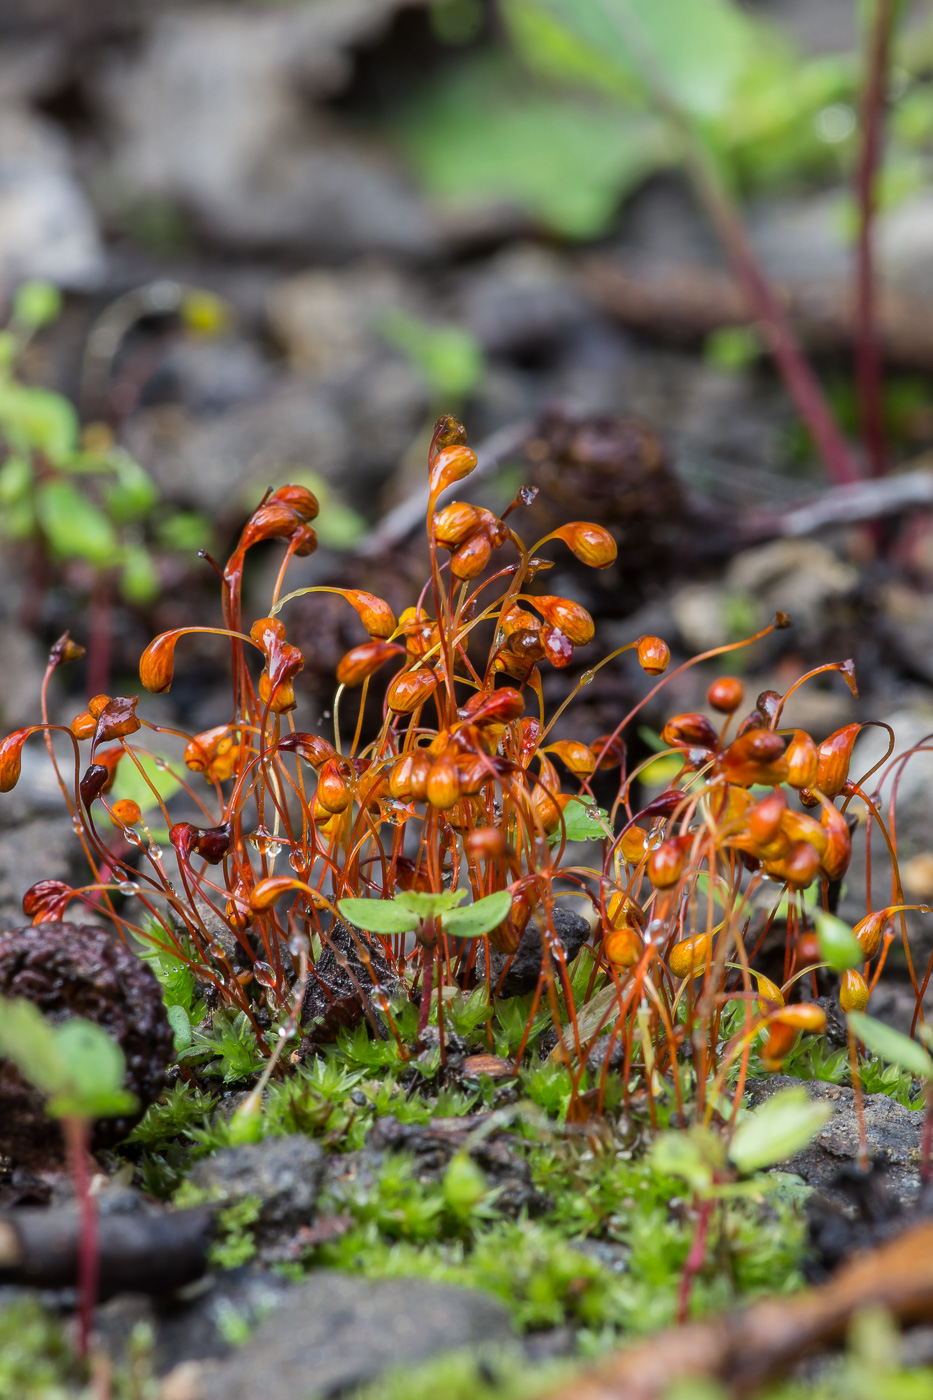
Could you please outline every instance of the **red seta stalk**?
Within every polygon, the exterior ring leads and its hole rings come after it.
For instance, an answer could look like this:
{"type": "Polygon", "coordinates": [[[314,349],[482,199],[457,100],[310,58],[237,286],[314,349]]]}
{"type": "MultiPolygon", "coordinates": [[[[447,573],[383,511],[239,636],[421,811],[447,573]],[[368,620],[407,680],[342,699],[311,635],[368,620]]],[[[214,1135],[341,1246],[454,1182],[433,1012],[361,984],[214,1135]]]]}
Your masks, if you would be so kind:
{"type": "Polygon", "coordinates": [[[62,1120],[70,1170],[78,1202],[81,1221],[81,1238],[78,1265],[79,1320],[79,1355],[85,1360],[89,1354],[94,1308],[98,1288],[99,1262],[96,1207],[90,1188],[89,1155],[90,1125],[86,1120],[68,1116],[62,1120]]]}

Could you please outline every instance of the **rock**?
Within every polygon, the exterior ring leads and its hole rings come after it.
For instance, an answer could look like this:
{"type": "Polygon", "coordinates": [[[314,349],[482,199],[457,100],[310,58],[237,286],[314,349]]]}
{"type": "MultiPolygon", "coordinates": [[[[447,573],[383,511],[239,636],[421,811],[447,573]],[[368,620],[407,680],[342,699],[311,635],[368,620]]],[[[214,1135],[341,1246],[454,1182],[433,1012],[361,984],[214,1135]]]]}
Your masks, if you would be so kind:
{"type": "Polygon", "coordinates": [[[517,244],[497,254],[465,278],[460,295],[465,323],[488,353],[499,355],[519,355],[530,352],[537,357],[560,348],[584,323],[593,319],[595,312],[576,283],[570,266],[555,253],[533,244],[517,244]]]}
{"type": "MultiPolygon", "coordinates": [[[[808,1147],[781,1165],[781,1170],[795,1173],[833,1199],[846,1200],[833,1192],[833,1179],[843,1165],[858,1160],[859,1139],[854,1090],[819,1081],[804,1082],[788,1076],[776,1075],[764,1081],[749,1081],[747,1090],[751,1106],[757,1106],[780,1089],[805,1087],[810,1099],[827,1102],[833,1107],[833,1114],[808,1147]]],[[[919,1185],[919,1151],[924,1114],[904,1107],[884,1093],[864,1095],[865,1130],[870,1158],[880,1157],[887,1165],[886,1180],[893,1195],[903,1202],[913,1201],[919,1185]]]]}
{"type": "MultiPolygon", "coordinates": [[[[529,920],[514,955],[502,953],[490,946],[488,954],[490,963],[490,981],[497,995],[507,997],[521,995],[534,990],[537,985],[542,963],[541,918],[536,915],[529,920]]],[[[571,963],[589,936],[591,929],[586,919],[570,910],[555,906],[553,917],[554,927],[562,944],[567,964],[571,963]]]]}
{"type": "MultiPolygon", "coordinates": [[[[46,661],[42,648],[34,636],[11,620],[0,618],[0,654],[3,658],[3,666],[0,675],[0,729],[4,734],[34,722],[39,718],[39,699],[46,661]]],[[[45,765],[54,781],[54,774],[46,758],[45,765]]],[[[4,820],[0,811],[0,823],[4,820]]]]}
{"type": "Polygon", "coordinates": [[[209,1193],[210,1198],[233,1206],[248,1196],[257,1196],[261,1202],[257,1235],[260,1241],[280,1236],[310,1222],[314,1215],[325,1169],[325,1154],[317,1143],[301,1135],[292,1135],[224,1149],[195,1163],[188,1177],[193,1186],[209,1193]]]}
{"type": "Polygon", "coordinates": [[[414,290],[398,272],[376,263],[366,263],[343,269],[315,269],[281,280],[270,293],[267,310],[270,327],[297,370],[315,377],[343,376],[365,365],[380,349],[384,354],[387,347],[379,332],[381,319],[392,309],[412,308],[414,290]]]}
{"type": "MultiPolygon", "coordinates": [[[[24,922],[22,899],[27,890],[42,879],[59,879],[69,883],[85,883],[90,875],[70,819],[65,816],[45,816],[35,820],[34,798],[24,792],[23,799],[26,809],[24,824],[10,827],[0,819],[0,840],[0,927],[16,927],[24,922]]],[[[77,903],[70,906],[68,921],[84,918],[83,906],[77,903]]],[[[11,819],[18,806],[19,785],[10,796],[11,819]]],[[[0,805],[1,814],[8,800],[5,796],[0,805]]],[[[60,811],[60,794],[56,805],[60,811]]]]}
{"type": "Polygon", "coordinates": [[[370,1380],[391,1367],[410,1365],[443,1351],[472,1346],[504,1343],[514,1338],[504,1304],[486,1294],[411,1278],[370,1281],[328,1270],[316,1271],[283,1298],[246,1343],[229,1360],[204,1369],[191,1400],[311,1400],[340,1393],[370,1380]]]}
{"type": "Polygon", "coordinates": [[[375,977],[385,994],[391,997],[397,987],[397,977],[376,944],[369,945],[370,970],[361,959],[357,946],[358,938],[366,946],[366,934],[353,935],[343,923],[335,922],[328,932],[328,940],[311,971],[302,1007],[302,1024],[306,1031],[303,1048],[333,1042],[341,1026],[356,1025],[365,1014],[379,1025],[378,1005],[373,996],[375,977]]]}
{"type": "Polygon", "coordinates": [[[199,508],[213,517],[239,517],[243,492],[251,489],[257,501],[271,481],[281,482],[289,467],[309,467],[329,480],[336,480],[346,472],[349,447],[347,429],[329,396],[303,382],[287,379],[257,400],[199,419],[173,404],[142,411],[131,420],[127,448],[146,464],[164,494],[176,502],[199,508]]]}
{"type": "Polygon", "coordinates": [[[933,627],[929,596],[899,583],[891,582],[881,589],[882,612],[881,625],[887,642],[899,667],[908,674],[919,678],[928,684],[933,682],[933,627]]]}
{"type": "Polygon", "coordinates": [[[104,254],[92,209],[71,171],[69,153],[64,140],[52,124],[14,106],[0,107],[0,278],[6,289],[30,278],[44,278],[63,288],[90,289],[101,280],[104,270],[104,254]]]}
{"type": "MultiPolygon", "coordinates": [[[[101,1121],[94,1131],[99,1145],[119,1142],[162,1090],[166,1068],[174,1056],[173,1037],[163,1002],[161,988],[151,968],[128,948],[116,933],[106,928],[49,921],[0,932],[0,996],[28,999],[55,1025],[79,1016],[95,1022],[118,1043],[126,1059],[125,1087],[140,1100],[137,1114],[101,1121]]],[[[13,1160],[27,1163],[31,1154],[60,1150],[60,1126],[46,1115],[43,1096],[26,1083],[8,1060],[0,1060],[0,1115],[4,1124],[3,1149],[13,1160]]]]}
{"type": "Polygon", "coordinates": [[[142,197],[175,201],[211,239],[239,249],[275,249],[340,259],[357,252],[380,250],[422,256],[438,244],[431,216],[403,174],[387,158],[335,124],[334,118],[312,104],[338,94],[352,76],[351,46],[373,40],[407,0],[319,0],[314,5],[265,8],[202,6],[163,11],[152,16],[140,55],[132,62],[123,54],[93,76],[87,91],[116,131],[116,155],[108,175],[108,201],[127,204],[142,197]]]}

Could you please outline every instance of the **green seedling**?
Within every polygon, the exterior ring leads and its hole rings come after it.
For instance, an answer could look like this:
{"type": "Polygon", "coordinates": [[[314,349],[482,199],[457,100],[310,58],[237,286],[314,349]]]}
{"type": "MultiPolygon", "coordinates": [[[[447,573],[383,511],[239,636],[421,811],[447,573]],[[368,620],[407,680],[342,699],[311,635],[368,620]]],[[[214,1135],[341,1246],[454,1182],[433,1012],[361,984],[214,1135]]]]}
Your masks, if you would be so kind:
{"type": "Polygon", "coordinates": [[[94,1120],[133,1112],[137,1106],[137,1098],[122,1087],[126,1066],[121,1048],[96,1024],[76,1017],[58,1026],[51,1025],[32,1004],[22,999],[10,1000],[0,998],[0,1053],[14,1063],[22,1076],[45,1096],[47,1112],[61,1122],[82,1219],[82,1236],[79,1263],[80,1320],[79,1341],[82,1358],[88,1353],[98,1269],[95,1209],[89,1182],[90,1133],[94,1120]]]}

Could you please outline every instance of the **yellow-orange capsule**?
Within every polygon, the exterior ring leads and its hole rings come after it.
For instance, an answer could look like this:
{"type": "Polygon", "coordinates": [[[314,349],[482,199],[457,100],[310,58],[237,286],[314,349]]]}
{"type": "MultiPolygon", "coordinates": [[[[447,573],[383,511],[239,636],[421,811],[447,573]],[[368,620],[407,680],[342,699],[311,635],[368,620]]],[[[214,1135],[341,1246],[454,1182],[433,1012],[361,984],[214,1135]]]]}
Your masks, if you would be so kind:
{"type": "Polygon", "coordinates": [[[540,595],[532,600],[534,607],[539,611],[551,628],[559,630],[573,646],[581,646],[591,641],[595,633],[595,626],[589,613],[580,605],[568,599],[553,595],[540,595]]]}
{"type": "Polygon", "coordinates": [[[712,941],[709,934],[700,934],[676,943],[671,949],[668,960],[670,971],[675,977],[683,979],[702,971],[705,967],[711,951],[712,941]]]}
{"type": "Polygon", "coordinates": [[[250,908],[254,912],[264,912],[273,906],[282,895],[295,889],[296,882],[294,877],[282,875],[269,877],[257,883],[250,894],[249,899],[250,908]]]}
{"type": "Polygon", "coordinates": [[[787,810],[787,800],[782,791],[776,790],[755,805],[749,814],[748,821],[749,833],[756,845],[763,847],[772,842],[781,830],[782,820],[787,810]]]}
{"type": "Polygon", "coordinates": [[[337,666],[336,675],[338,683],[350,687],[357,686],[370,676],[394,655],[404,655],[403,649],[399,646],[377,638],[353,648],[343,656],[337,666]]]}
{"type": "Polygon", "coordinates": [[[352,795],[349,787],[339,768],[337,759],[330,759],[322,767],[319,775],[316,796],[317,802],[331,815],[345,811],[351,803],[352,795]]]}
{"type": "Polygon", "coordinates": [[[641,861],[646,853],[648,837],[647,832],[636,824],[628,827],[621,837],[619,843],[619,848],[625,861],[630,864],[635,865],[641,861]]]}
{"type": "Polygon", "coordinates": [[[572,522],[557,529],[553,534],[568,545],[578,560],[590,567],[601,569],[609,567],[615,560],[618,552],[615,540],[604,527],[588,522],[572,522]]]}
{"type": "Polygon", "coordinates": [[[844,1012],[856,1011],[861,1012],[865,1010],[869,1002],[870,992],[862,973],[855,969],[849,968],[843,973],[839,993],[840,1006],[844,1012]]]}
{"type": "Polygon", "coordinates": [[[95,719],[99,719],[101,714],[110,702],[111,696],[104,694],[98,694],[91,699],[88,703],[88,711],[95,719]]]}
{"type": "Polygon", "coordinates": [[[434,532],[437,543],[445,549],[454,550],[476,531],[479,521],[478,512],[473,506],[462,502],[452,502],[434,516],[434,532]]]}
{"type": "Polygon", "coordinates": [[[887,908],[870,914],[856,925],[853,932],[864,953],[866,960],[874,958],[880,949],[884,935],[891,922],[890,912],[887,908]]]}
{"type": "Polygon", "coordinates": [[[439,676],[428,667],[420,667],[413,670],[405,671],[394,677],[388,688],[387,695],[387,705],[392,712],[405,714],[411,713],[425,702],[438,686],[439,676]]]}
{"type": "Polygon", "coordinates": [[[131,799],[124,799],[114,802],[111,808],[112,816],[121,824],[125,826],[133,826],[141,820],[141,811],[137,803],[131,799]]]}
{"type": "Polygon", "coordinates": [[[485,826],[472,831],[464,840],[464,846],[469,855],[476,859],[495,859],[505,854],[507,844],[504,832],[498,826],[485,826]]]}
{"type": "Polygon", "coordinates": [[[400,800],[407,800],[411,795],[411,774],[413,759],[412,754],[405,754],[396,761],[392,768],[389,778],[389,792],[393,799],[400,800]]]}
{"type": "Polygon", "coordinates": [[[428,802],[434,807],[443,810],[451,809],[460,797],[460,783],[455,758],[452,754],[446,753],[435,759],[428,774],[426,793],[428,802]]]}
{"type": "Polygon", "coordinates": [[[784,754],[788,769],[787,781],[790,786],[796,789],[810,788],[816,781],[819,764],[819,752],[813,738],[803,730],[796,730],[784,754]]]}
{"type": "Polygon", "coordinates": [[[594,772],[596,765],[595,758],[589,746],[575,740],[564,740],[550,745],[547,751],[556,755],[566,766],[570,772],[580,776],[587,776],[594,772]]]}
{"type": "Polygon", "coordinates": [[[780,988],[770,979],[760,973],[756,973],[757,989],[759,994],[758,1009],[763,1015],[773,1010],[775,1006],[784,1007],[784,997],[780,988]]]}
{"type": "Polygon", "coordinates": [[[392,610],[384,600],[364,590],[342,590],[342,594],[358,613],[364,626],[373,638],[387,639],[396,631],[397,623],[392,610]]]}
{"type": "Polygon", "coordinates": [[[683,871],[684,861],[684,852],[681,842],[676,838],[666,838],[651,853],[648,860],[647,869],[648,878],[656,888],[667,889],[677,884],[683,871]]]}
{"type": "Polygon", "coordinates": [[[91,712],[87,711],[78,715],[72,720],[70,728],[73,735],[80,740],[92,737],[96,731],[97,721],[91,712]]]}
{"type": "Polygon", "coordinates": [[[637,928],[631,923],[621,923],[609,929],[604,936],[604,949],[607,960],[615,968],[621,970],[632,966],[639,961],[644,950],[643,940],[637,928]]]}
{"type": "Polygon", "coordinates": [[[427,801],[427,786],[429,777],[434,761],[429,753],[424,749],[418,749],[412,755],[412,764],[409,774],[410,800],[417,802],[427,801]]]}
{"type": "Polygon", "coordinates": [[[710,706],[721,713],[730,714],[734,713],[742,703],[744,697],[745,689],[743,682],[735,677],[721,677],[711,684],[707,692],[707,700],[710,706]]]}
{"type": "Polygon", "coordinates": [[[821,1033],[826,1028],[826,1011],[816,1003],[808,1002],[787,1005],[780,1008],[771,1015],[770,1022],[792,1027],[796,1031],[804,1031],[810,1033],[821,1033]]]}
{"type": "Polygon", "coordinates": [[[845,816],[828,801],[824,801],[821,822],[827,833],[827,842],[821,857],[820,866],[822,872],[829,880],[834,881],[841,879],[850,863],[852,851],[851,836],[845,816]]]}
{"type": "Polygon", "coordinates": [[[452,445],[442,449],[434,458],[430,470],[430,490],[437,495],[451,485],[469,475],[475,467],[477,462],[476,454],[465,445],[452,445]]]}
{"type": "Polygon", "coordinates": [[[819,745],[818,756],[818,766],[815,785],[826,797],[832,798],[841,793],[848,777],[849,766],[855,741],[862,727],[859,723],[851,723],[832,734],[819,745]]]}
{"type": "Polygon", "coordinates": [[[797,1039],[798,1031],[794,1026],[780,1022],[774,1022],[769,1025],[766,1041],[760,1052],[762,1064],[767,1072],[773,1073],[779,1070],[784,1060],[797,1039]]]}
{"type": "Polygon", "coordinates": [[[646,634],[638,639],[636,648],[639,663],[644,671],[650,675],[661,675],[667,668],[670,661],[670,650],[667,644],[657,636],[646,634]]]}
{"type": "Polygon", "coordinates": [[[491,556],[492,547],[488,536],[482,532],[477,532],[465,540],[451,556],[450,565],[451,574],[456,578],[462,580],[470,580],[479,576],[486,567],[491,556]]]}

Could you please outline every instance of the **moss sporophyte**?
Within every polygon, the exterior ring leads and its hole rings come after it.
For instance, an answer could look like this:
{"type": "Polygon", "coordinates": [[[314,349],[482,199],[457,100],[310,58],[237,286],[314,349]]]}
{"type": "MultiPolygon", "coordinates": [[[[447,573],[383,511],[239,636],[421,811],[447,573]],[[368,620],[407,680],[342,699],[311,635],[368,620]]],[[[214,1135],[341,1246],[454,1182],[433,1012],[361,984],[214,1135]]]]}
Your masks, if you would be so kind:
{"type": "MultiPolygon", "coordinates": [[[[665,641],[641,635],[574,676],[561,703],[549,714],[542,672],[563,671],[596,634],[592,617],[577,600],[536,590],[554,547],[599,570],[613,564],[617,545],[600,525],[573,521],[527,546],[511,523],[531,497],[523,490],[500,517],[476,505],[440,499],[476,466],[461,424],[445,416],[436,425],[429,453],[428,578],[398,619],[383,599],[363,590],[331,588],[359,618],[360,638],[339,663],[331,734],[302,730],[295,681],[306,658],[288,639],[288,618],[322,588],[284,589],[290,561],[314,552],[317,500],[303,485],[269,493],[249,518],[221,576],[221,615],[214,626],[180,628],[155,637],[139,661],[142,684],[156,694],[171,689],[176,658],[200,632],[225,636],[230,644],[230,720],[184,739],[184,764],[153,756],[142,740],[167,731],[137,714],[138,696],[96,695],[68,727],[50,723],[47,696],[55,671],[77,653],[67,636],[52,649],[42,689],[40,719],[0,743],[0,790],[16,785],[24,742],[42,734],[90,866],[86,885],[42,881],[26,894],[23,907],[34,921],[57,919],[73,901],[92,903],[127,937],[141,938],[253,1031],[261,1054],[269,1053],[269,1023],[290,1034],[303,1013],[302,990],[313,983],[335,1004],[332,1033],[355,1018],[408,1059],[434,1017],[445,1063],[449,995],[485,983],[495,1005],[523,936],[535,933],[541,968],[512,1050],[516,1064],[549,1018],[553,1060],[568,1068],[571,1114],[598,1117],[610,1092],[646,1103],[652,1119],[661,1100],[711,1120],[730,1092],[737,1107],[751,1062],[778,1069],[801,1037],[820,1035],[826,1015],[812,999],[817,971],[837,978],[844,1009],[864,1010],[896,934],[903,935],[917,1000],[891,823],[849,767],[860,726],[852,723],[822,741],[781,724],[785,702],[808,675],[782,695],[766,690],[742,718],[743,682],[723,675],[708,688],[709,711],[672,716],[660,733],[665,755],[681,765],[671,786],[638,807],[642,765],[628,764],[627,731],[671,677],[790,624],[786,614],[745,642],[703,653],[671,671],[665,641]],[[890,855],[891,895],[842,938],[827,910],[851,859],[851,805],[884,836],[890,855]],[[610,732],[589,740],[568,735],[571,703],[596,671],[626,651],[655,683],[610,732]],[[242,577],[250,550],[269,539],[283,542],[284,554],[264,617],[244,619],[242,577]],[[573,976],[555,917],[566,901],[586,910],[592,927],[585,975],[573,976]],[[353,986],[341,1001],[319,969],[329,957],[353,986]],[[175,821],[165,802],[182,793],[200,819],[175,821]],[[398,1008],[411,1000],[420,1007],[414,1034],[398,1008]],[[768,976],[756,964],[766,938],[771,946],[768,976]],[[776,967],[772,942],[783,927],[783,952],[776,967]],[[597,1043],[603,1047],[597,1073],[587,1067],[597,1043]],[[128,772],[134,796],[119,795],[128,772]]],[[[807,673],[835,672],[855,691],[852,663],[840,661],[807,673]]]]}

